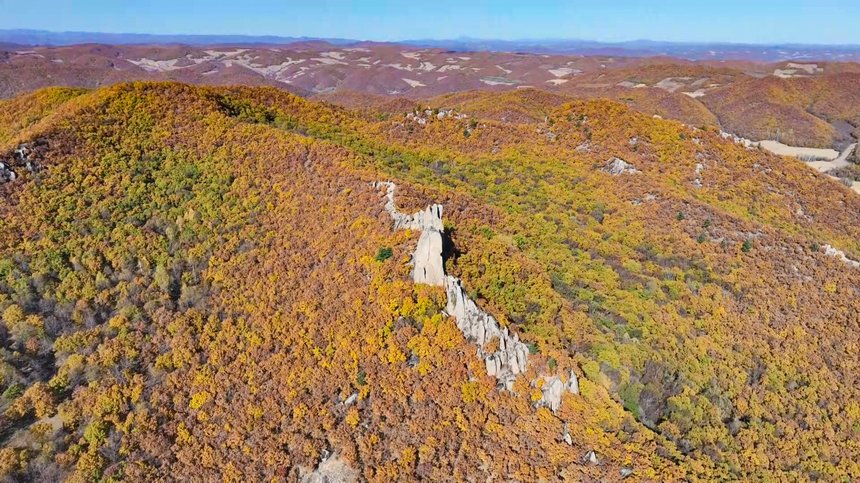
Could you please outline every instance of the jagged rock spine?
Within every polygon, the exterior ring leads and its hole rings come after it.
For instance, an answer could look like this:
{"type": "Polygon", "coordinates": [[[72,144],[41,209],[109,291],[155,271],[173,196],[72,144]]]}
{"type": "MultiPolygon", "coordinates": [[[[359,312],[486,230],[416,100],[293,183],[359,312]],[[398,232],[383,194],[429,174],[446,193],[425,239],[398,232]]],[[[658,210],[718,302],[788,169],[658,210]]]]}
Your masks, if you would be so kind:
{"type": "MultiPolygon", "coordinates": [[[[385,209],[393,220],[395,229],[407,229],[420,231],[421,235],[413,256],[413,279],[415,283],[444,287],[447,299],[445,311],[456,320],[457,326],[464,336],[477,347],[477,354],[484,362],[486,373],[496,378],[500,385],[512,391],[517,376],[527,371],[529,350],[528,346],[519,340],[519,336],[499,324],[494,317],[484,311],[469,297],[458,278],[445,275],[442,257],[442,237],[444,230],[441,205],[434,204],[424,210],[411,215],[401,213],[397,210],[394,198],[396,187],[392,182],[376,182],[373,187],[386,187],[386,199],[385,209]],[[496,340],[499,346],[491,352],[487,350],[488,344],[496,340]]],[[[536,405],[547,407],[555,413],[559,409],[564,392],[579,394],[579,383],[576,374],[571,370],[566,383],[558,376],[544,377],[542,396],[536,405]]]]}

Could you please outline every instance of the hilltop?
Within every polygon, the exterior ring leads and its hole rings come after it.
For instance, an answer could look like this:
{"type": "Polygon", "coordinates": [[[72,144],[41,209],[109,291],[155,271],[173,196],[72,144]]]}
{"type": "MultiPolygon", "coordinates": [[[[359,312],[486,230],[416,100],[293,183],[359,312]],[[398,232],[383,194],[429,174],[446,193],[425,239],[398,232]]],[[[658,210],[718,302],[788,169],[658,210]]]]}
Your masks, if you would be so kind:
{"type": "Polygon", "coordinates": [[[383,111],[354,97],[355,110],[307,99],[270,87],[208,87],[171,83],[124,83],[92,90],[53,87],[0,102],[0,151],[4,163],[0,231],[0,307],[4,328],[0,469],[11,479],[300,479],[324,475],[368,479],[669,480],[692,479],[858,479],[858,337],[860,321],[860,196],[803,163],[727,140],[714,125],[692,126],[636,111],[623,103],[524,90],[435,98],[427,109],[390,104],[383,111]],[[445,277],[454,277],[476,309],[528,350],[518,354],[516,378],[502,380],[485,355],[504,353],[501,339],[465,335],[446,288],[417,282],[410,262],[429,225],[440,234],[445,277]],[[442,214],[424,224],[396,221],[438,203],[442,214]]]}

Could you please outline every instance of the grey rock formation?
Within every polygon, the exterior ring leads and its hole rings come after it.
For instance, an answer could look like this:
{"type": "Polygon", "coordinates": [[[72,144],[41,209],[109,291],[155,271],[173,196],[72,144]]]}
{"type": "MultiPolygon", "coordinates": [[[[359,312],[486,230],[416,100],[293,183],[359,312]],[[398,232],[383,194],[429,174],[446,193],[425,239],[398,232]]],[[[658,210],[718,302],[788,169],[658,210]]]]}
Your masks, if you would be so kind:
{"type": "Polygon", "coordinates": [[[567,383],[565,387],[567,391],[573,394],[578,395],[580,394],[579,382],[577,376],[573,370],[570,370],[569,374],[569,378],[567,383]]]}
{"type": "Polygon", "coordinates": [[[299,468],[299,481],[303,483],[341,483],[354,482],[358,481],[358,473],[355,469],[351,468],[347,462],[341,458],[337,453],[327,458],[323,458],[315,470],[310,470],[306,468],[299,468]]]}
{"type": "Polygon", "coordinates": [[[0,168],[0,182],[10,182],[14,181],[17,177],[16,173],[12,170],[7,168],[0,168]]]}
{"type": "Polygon", "coordinates": [[[421,235],[413,257],[413,278],[415,283],[445,287],[447,298],[446,312],[455,318],[458,326],[465,338],[476,345],[478,356],[484,360],[487,374],[496,378],[506,389],[511,390],[517,375],[526,371],[528,356],[528,347],[520,341],[518,335],[501,326],[493,317],[480,309],[464,290],[459,279],[445,275],[442,257],[442,234],[444,230],[441,205],[435,204],[420,212],[410,215],[403,214],[397,210],[394,198],[396,186],[389,182],[374,183],[374,187],[385,187],[387,200],[385,208],[392,218],[396,229],[407,229],[420,231],[421,235]],[[490,353],[485,351],[485,345],[492,340],[498,340],[498,349],[490,353]]]}
{"type": "Polygon", "coordinates": [[[822,246],[824,250],[826,255],[836,258],[849,265],[855,268],[860,268],[860,262],[848,258],[844,252],[835,248],[828,244],[822,246]]]}
{"type": "Polygon", "coordinates": [[[558,376],[553,376],[551,377],[544,377],[544,383],[542,389],[542,399],[537,403],[548,408],[554,413],[558,410],[561,404],[562,396],[564,389],[564,384],[558,376]]]}
{"type": "MultiPolygon", "coordinates": [[[[443,286],[445,277],[444,272],[442,254],[443,247],[442,232],[434,228],[423,229],[413,256],[413,279],[415,283],[424,284],[435,286],[443,286]]],[[[435,204],[432,208],[438,208],[439,217],[438,219],[441,225],[441,206],[435,204]]]]}
{"type": "Polygon", "coordinates": [[[541,388],[542,394],[541,399],[537,401],[536,406],[549,408],[553,413],[557,412],[561,404],[563,393],[568,392],[574,394],[579,394],[579,386],[578,379],[575,373],[571,370],[569,374],[569,379],[565,384],[559,376],[543,376],[544,383],[541,388]]]}
{"type": "Polygon", "coordinates": [[[413,255],[413,279],[415,283],[439,286],[444,286],[444,267],[442,257],[443,244],[442,235],[444,228],[442,220],[443,209],[441,205],[435,204],[422,211],[409,215],[401,213],[397,210],[394,199],[396,187],[392,182],[378,182],[373,185],[379,187],[386,186],[386,200],[385,208],[393,220],[395,229],[405,229],[417,231],[421,233],[417,247],[413,255]]]}
{"type": "Polygon", "coordinates": [[[0,183],[10,182],[15,181],[23,170],[33,173],[39,170],[40,166],[38,161],[33,157],[36,152],[30,144],[25,143],[18,146],[13,152],[12,158],[6,162],[0,162],[0,183]]]}
{"type": "Polygon", "coordinates": [[[12,168],[8,166],[4,163],[0,163],[0,183],[5,182],[10,182],[15,180],[17,176],[15,172],[12,168]]]}
{"type": "MultiPolygon", "coordinates": [[[[413,278],[415,283],[445,287],[447,299],[446,313],[455,318],[458,327],[466,339],[476,346],[478,357],[483,360],[487,374],[496,378],[500,386],[512,391],[517,376],[527,371],[529,351],[528,346],[521,342],[518,335],[501,326],[495,318],[481,309],[467,294],[459,279],[445,275],[442,257],[442,236],[444,229],[442,221],[442,205],[435,204],[410,216],[397,211],[394,197],[396,186],[390,182],[377,182],[373,187],[385,187],[387,200],[384,207],[394,222],[395,229],[406,229],[420,231],[421,235],[413,256],[413,278]],[[497,345],[491,352],[488,348],[488,344],[495,341],[497,345]]],[[[566,383],[558,376],[544,377],[543,396],[538,405],[548,407],[554,412],[559,409],[564,391],[579,395],[579,384],[576,374],[571,370],[566,383]]]]}
{"type": "Polygon", "coordinates": [[[484,359],[488,375],[495,376],[506,389],[511,390],[517,375],[524,373],[527,367],[528,347],[520,341],[516,333],[511,334],[506,327],[501,327],[493,317],[482,310],[475,303],[466,293],[458,278],[449,276],[444,279],[447,296],[447,303],[446,312],[456,319],[458,327],[467,339],[475,344],[478,349],[478,356],[484,359]],[[485,352],[484,346],[493,339],[498,339],[498,350],[490,353],[485,352]]]}
{"type": "Polygon", "coordinates": [[[623,174],[632,174],[641,173],[633,165],[617,157],[614,157],[608,161],[602,170],[607,173],[615,176],[623,174]]]}
{"type": "Polygon", "coordinates": [[[701,173],[702,173],[704,169],[704,165],[698,162],[695,166],[695,173],[696,177],[693,182],[693,186],[697,188],[701,188],[702,186],[701,177],[701,173]]]}
{"type": "Polygon", "coordinates": [[[597,465],[600,463],[598,457],[597,459],[596,453],[592,450],[591,450],[587,452],[583,458],[583,462],[588,463],[593,465],[597,465]]]}

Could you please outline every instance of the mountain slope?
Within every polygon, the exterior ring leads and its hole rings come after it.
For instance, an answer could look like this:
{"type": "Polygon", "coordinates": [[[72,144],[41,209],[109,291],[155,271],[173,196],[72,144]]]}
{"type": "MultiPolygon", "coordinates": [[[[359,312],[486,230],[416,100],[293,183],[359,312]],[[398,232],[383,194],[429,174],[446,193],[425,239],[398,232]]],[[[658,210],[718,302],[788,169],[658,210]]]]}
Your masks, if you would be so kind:
{"type": "Polygon", "coordinates": [[[19,175],[1,186],[0,305],[5,329],[1,463],[5,475],[19,478],[292,479],[336,465],[350,475],[372,480],[461,478],[615,480],[632,471],[637,479],[858,478],[857,335],[860,270],[849,263],[860,258],[860,197],[798,162],[730,144],[713,128],[700,130],[649,117],[607,100],[546,105],[523,123],[412,111],[380,120],[269,88],[210,88],[138,82],[57,99],[48,92],[0,105],[5,163],[19,175]],[[446,272],[460,278],[472,299],[530,346],[528,369],[509,392],[499,387],[444,309],[443,291],[410,282],[408,261],[418,234],[394,229],[374,181],[396,182],[398,209],[409,214],[436,202],[445,206],[446,272]],[[542,375],[579,374],[581,394],[565,394],[558,412],[534,406],[541,398],[542,375]],[[825,244],[844,251],[848,262],[832,255],[825,244]],[[39,113],[36,121],[20,122],[28,112],[39,113]]]}
{"type": "Polygon", "coordinates": [[[828,147],[839,143],[846,144],[851,137],[857,138],[857,128],[860,124],[860,98],[860,77],[855,73],[840,73],[826,76],[783,79],[772,77],[761,79],[749,79],[716,89],[701,99],[720,120],[725,130],[753,139],[775,139],[791,145],[828,147]]]}
{"type": "MultiPolygon", "coordinates": [[[[440,315],[440,293],[407,282],[405,263],[414,240],[409,233],[393,232],[382,211],[383,198],[371,185],[377,174],[356,169],[353,156],[341,147],[260,124],[272,118],[258,103],[274,91],[224,90],[142,84],[102,90],[74,99],[74,113],[31,134],[39,170],[4,185],[4,223],[2,230],[3,319],[7,328],[3,468],[6,474],[43,478],[69,473],[74,477],[167,478],[295,477],[305,468],[313,468],[326,451],[335,451],[366,478],[415,477],[444,478],[452,474],[495,474],[533,480],[563,473],[576,478],[617,475],[622,464],[634,464],[640,475],[675,474],[680,470],[669,460],[651,461],[655,440],[598,387],[583,381],[583,401],[565,407],[558,417],[530,406],[528,382],[523,380],[516,396],[498,390],[452,322],[440,315]],[[594,448],[604,462],[601,467],[580,464],[581,457],[594,448]],[[570,422],[573,448],[563,441],[561,417],[570,422]],[[419,366],[407,365],[408,354],[421,354],[419,366]],[[376,256],[386,246],[393,248],[390,260],[376,256]]],[[[318,107],[276,93],[287,112],[322,112],[318,107]]]]}

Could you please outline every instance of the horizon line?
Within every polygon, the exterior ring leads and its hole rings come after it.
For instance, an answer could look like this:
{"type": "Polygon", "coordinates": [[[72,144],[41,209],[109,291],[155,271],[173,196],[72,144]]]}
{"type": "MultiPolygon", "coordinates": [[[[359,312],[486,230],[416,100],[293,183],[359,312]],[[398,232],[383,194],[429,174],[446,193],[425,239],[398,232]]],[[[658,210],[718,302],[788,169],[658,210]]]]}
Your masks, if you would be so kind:
{"type": "Polygon", "coordinates": [[[860,43],[811,43],[780,41],[776,42],[738,42],[714,40],[708,41],[697,41],[659,40],[644,38],[612,41],[570,37],[548,37],[544,38],[528,37],[507,39],[503,38],[486,38],[465,36],[432,38],[431,37],[391,40],[363,39],[346,37],[270,34],[226,33],[172,33],[120,32],[73,30],[51,30],[24,28],[0,28],[0,33],[18,32],[36,34],[61,35],[65,34],[74,35],[146,36],[151,37],[195,37],[200,38],[211,37],[258,38],[277,39],[289,41],[293,43],[297,41],[329,41],[361,43],[413,44],[424,42],[488,42],[511,43],[550,43],[577,42],[619,46],[620,45],[642,43],[683,46],[702,46],[767,47],[860,48],[860,43]]]}

